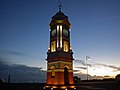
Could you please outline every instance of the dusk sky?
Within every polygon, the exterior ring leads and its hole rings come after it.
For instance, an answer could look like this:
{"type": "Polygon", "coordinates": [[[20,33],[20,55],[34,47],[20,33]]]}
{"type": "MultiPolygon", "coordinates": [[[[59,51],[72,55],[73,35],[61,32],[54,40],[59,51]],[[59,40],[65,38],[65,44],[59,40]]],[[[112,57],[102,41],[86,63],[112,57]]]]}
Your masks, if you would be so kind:
{"type": "MultiPolygon", "coordinates": [[[[86,73],[85,70],[84,70],[80,68],[85,66],[80,62],[84,62],[86,56],[90,56],[91,60],[87,62],[90,64],[89,70],[89,74],[92,75],[108,75],[113,76],[119,73],[120,73],[120,0],[61,0],[62,6],[62,11],[66,15],[67,15],[71,24],[71,30],[70,28],[71,36],[71,44],[74,54],[74,59],[78,61],[74,61],[74,70],[79,70],[80,73],[86,73]]],[[[0,0],[0,60],[6,62],[12,63],[15,64],[20,64],[37,67],[42,67],[45,71],[47,66],[46,61],[47,55],[46,55],[49,44],[49,24],[51,20],[51,17],[57,13],[58,11],[58,0],[0,0]]]]}

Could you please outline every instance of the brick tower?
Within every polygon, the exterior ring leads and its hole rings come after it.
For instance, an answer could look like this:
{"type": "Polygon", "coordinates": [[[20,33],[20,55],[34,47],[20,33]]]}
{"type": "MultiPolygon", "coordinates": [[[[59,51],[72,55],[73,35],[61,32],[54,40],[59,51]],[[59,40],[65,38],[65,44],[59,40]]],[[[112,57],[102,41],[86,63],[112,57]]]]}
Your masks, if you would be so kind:
{"type": "Polygon", "coordinates": [[[53,16],[51,21],[49,25],[50,27],[50,43],[49,48],[47,54],[47,75],[46,88],[60,88],[64,89],[71,88],[75,88],[74,84],[73,73],[73,54],[72,49],[70,45],[70,25],[71,25],[69,21],[67,16],[62,12],[61,13],[61,9],[59,6],[59,11],[53,16]]]}

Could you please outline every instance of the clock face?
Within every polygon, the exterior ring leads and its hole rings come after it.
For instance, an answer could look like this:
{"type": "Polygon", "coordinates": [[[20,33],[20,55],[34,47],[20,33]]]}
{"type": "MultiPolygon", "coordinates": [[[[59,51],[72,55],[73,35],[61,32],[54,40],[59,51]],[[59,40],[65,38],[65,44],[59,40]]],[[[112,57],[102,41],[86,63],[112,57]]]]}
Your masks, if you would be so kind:
{"type": "Polygon", "coordinates": [[[66,36],[68,36],[68,30],[67,29],[63,29],[63,34],[66,36]]]}
{"type": "Polygon", "coordinates": [[[53,29],[52,32],[52,36],[55,36],[56,34],[56,29],[53,29]]]}

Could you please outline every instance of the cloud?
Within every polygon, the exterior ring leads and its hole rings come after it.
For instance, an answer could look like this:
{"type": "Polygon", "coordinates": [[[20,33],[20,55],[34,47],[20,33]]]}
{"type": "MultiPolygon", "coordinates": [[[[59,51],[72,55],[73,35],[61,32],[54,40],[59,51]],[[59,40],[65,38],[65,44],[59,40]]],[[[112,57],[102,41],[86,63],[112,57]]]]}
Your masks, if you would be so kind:
{"type": "Polygon", "coordinates": [[[93,65],[89,63],[88,62],[87,66],[92,67],[93,65]]]}
{"type": "Polygon", "coordinates": [[[84,69],[88,69],[85,67],[76,67],[74,68],[84,69]]]}
{"type": "MultiPolygon", "coordinates": [[[[89,67],[100,66],[101,66],[109,68],[114,69],[113,72],[115,72],[120,71],[120,67],[114,65],[110,65],[102,63],[101,63],[90,62],[86,64],[89,66],[89,67]]],[[[85,60],[84,62],[84,60],[80,60],[76,59],[75,62],[80,64],[84,66],[86,66],[85,60]]],[[[75,67],[81,69],[87,69],[84,67],[75,67]]]]}
{"type": "Polygon", "coordinates": [[[2,57],[0,57],[0,65],[5,64],[10,64],[10,62],[6,61],[6,59],[2,57]]]}
{"type": "Polygon", "coordinates": [[[26,54],[16,51],[13,51],[5,50],[0,50],[0,55],[15,55],[22,56],[26,54]]]}
{"type": "Polygon", "coordinates": [[[42,68],[43,67],[37,68],[39,67],[32,67],[24,65],[18,64],[11,64],[13,63],[9,64],[9,62],[4,61],[0,60],[0,66],[1,70],[3,67],[1,66],[4,66],[12,68],[14,70],[18,70],[19,69],[23,70],[24,69],[28,70],[29,68],[29,70],[32,69],[30,70],[37,69],[41,70],[42,68]]]}
{"type": "MultiPolygon", "coordinates": [[[[85,74],[81,72],[79,73],[74,74],[74,76],[78,76],[81,80],[86,80],[87,78],[87,74],[85,74]]],[[[88,74],[88,78],[90,79],[94,79],[93,78],[92,76],[88,74]]]]}
{"type": "Polygon", "coordinates": [[[77,59],[73,60],[77,63],[79,63],[83,65],[84,67],[86,65],[84,60],[80,60],[77,59]]]}
{"type": "Polygon", "coordinates": [[[94,65],[96,65],[106,67],[113,69],[116,69],[114,70],[112,71],[115,72],[120,71],[120,67],[114,65],[110,65],[99,63],[94,63],[94,65]]]}
{"type": "Polygon", "coordinates": [[[99,63],[91,62],[95,64],[93,65],[102,66],[106,67],[106,64],[99,63]]]}
{"type": "MultiPolygon", "coordinates": [[[[27,57],[27,54],[17,51],[4,50],[0,50],[0,61],[5,61],[4,62],[5,63],[11,64],[12,62],[11,61],[17,60],[22,57],[25,58],[26,55],[27,57]],[[17,59],[16,60],[16,58],[17,58],[17,59]]],[[[3,62],[2,62],[2,63],[3,63],[3,62]]]]}
{"type": "Polygon", "coordinates": [[[106,75],[103,77],[108,78],[112,76],[106,75]]]}
{"type": "Polygon", "coordinates": [[[85,63],[85,61],[84,60],[80,60],[76,59],[75,62],[80,64],[84,66],[87,66],[92,67],[94,65],[91,63],[85,63]]]}
{"type": "Polygon", "coordinates": [[[79,72],[81,70],[73,70],[73,72],[79,72]]]}
{"type": "Polygon", "coordinates": [[[5,61],[3,57],[0,57],[0,63],[5,63],[5,61]]]}
{"type": "Polygon", "coordinates": [[[5,81],[6,83],[8,79],[9,74],[11,78],[11,82],[34,82],[32,81],[37,82],[45,82],[46,76],[46,72],[42,70],[41,71],[42,67],[38,68],[39,67],[31,67],[24,65],[17,64],[13,64],[9,65],[9,64],[1,60],[0,61],[0,78],[3,78],[5,81]]]}

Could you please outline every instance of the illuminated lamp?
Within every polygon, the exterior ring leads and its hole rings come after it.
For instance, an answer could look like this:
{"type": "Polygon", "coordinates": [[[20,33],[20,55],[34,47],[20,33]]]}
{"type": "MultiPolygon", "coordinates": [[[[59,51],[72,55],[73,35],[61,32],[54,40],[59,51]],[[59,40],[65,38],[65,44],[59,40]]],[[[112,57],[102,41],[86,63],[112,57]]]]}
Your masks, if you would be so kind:
{"type": "Polygon", "coordinates": [[[42,88],[45,89],[45,87],[42,88]]]}
{"type": "Polygon", "coordinates": [[[76,88],[73,89],[76,90],[76,88]]]}

